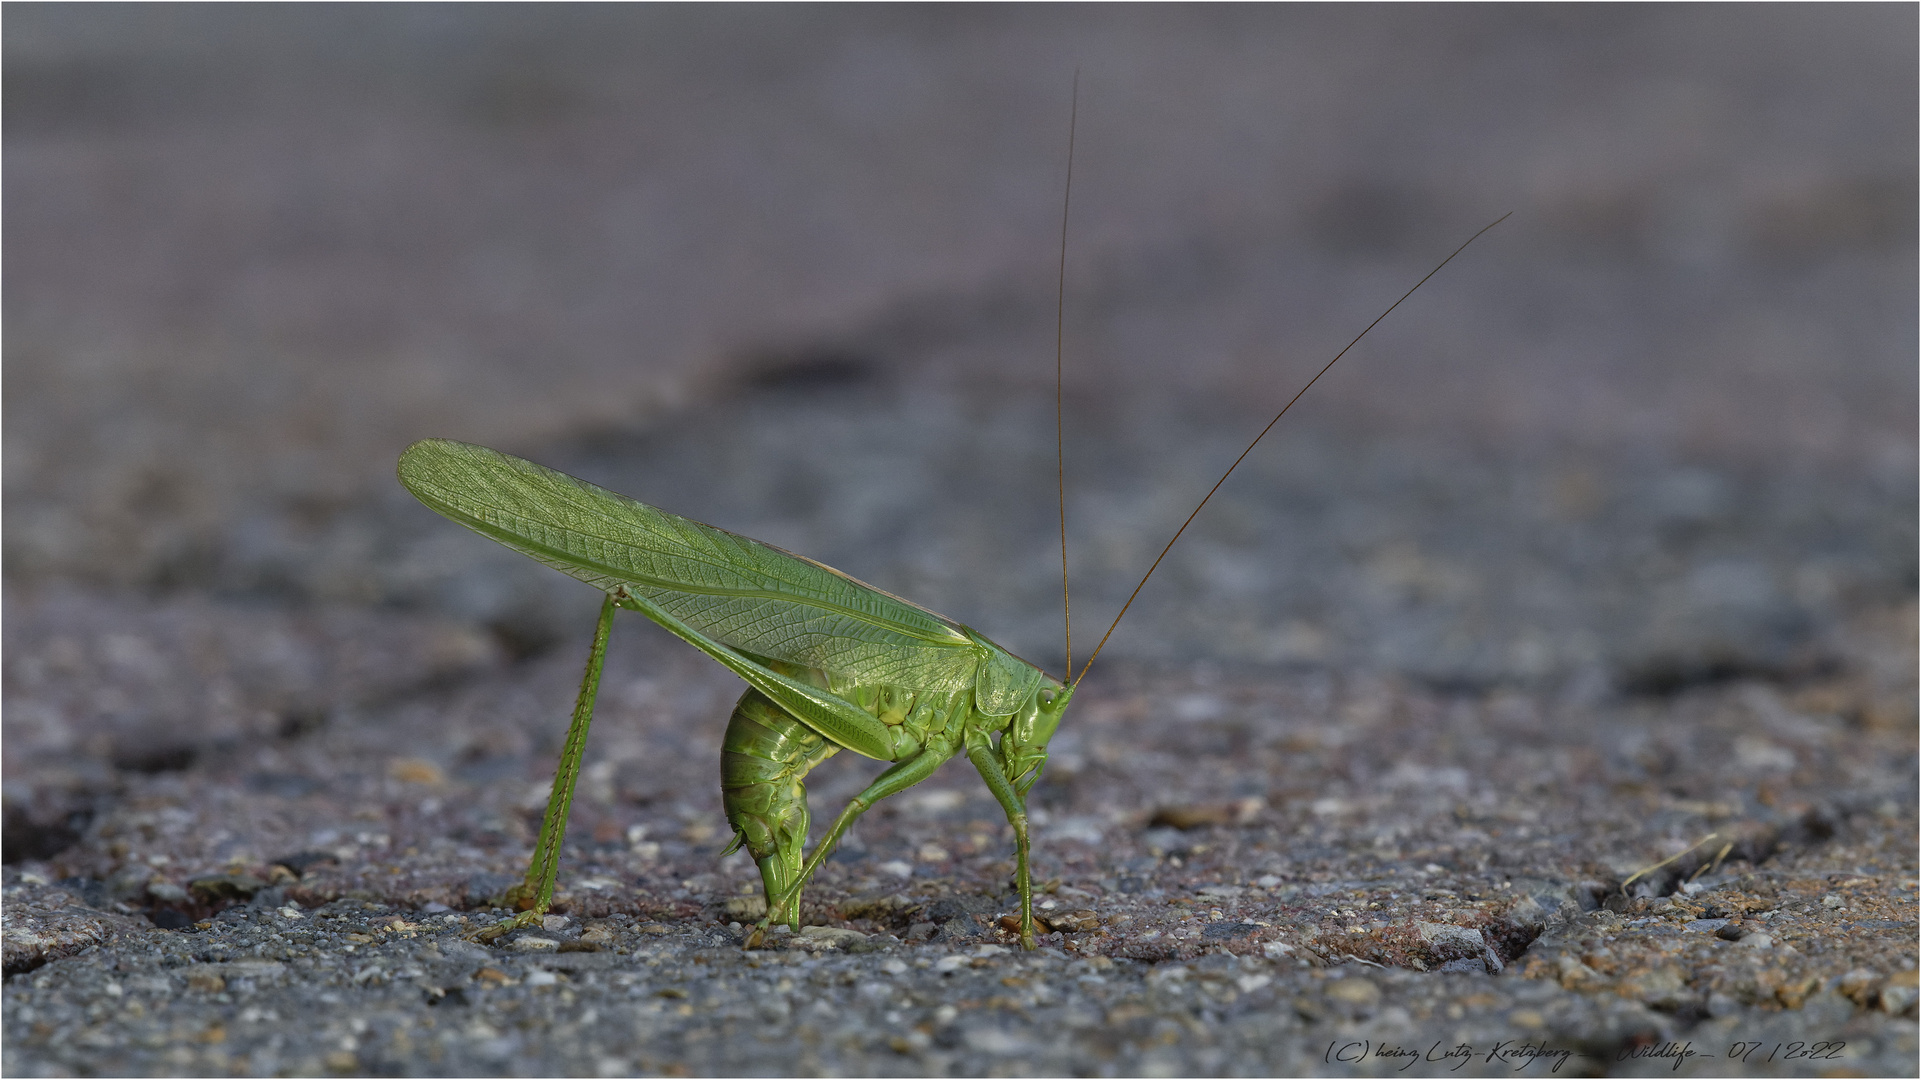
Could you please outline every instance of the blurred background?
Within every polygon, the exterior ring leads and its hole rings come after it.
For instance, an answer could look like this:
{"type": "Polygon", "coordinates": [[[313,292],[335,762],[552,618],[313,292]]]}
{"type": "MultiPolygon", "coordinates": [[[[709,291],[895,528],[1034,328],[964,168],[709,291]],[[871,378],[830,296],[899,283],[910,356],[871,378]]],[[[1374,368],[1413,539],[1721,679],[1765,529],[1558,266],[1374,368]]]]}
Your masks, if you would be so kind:
{"type": "MultiPolygon", "coordinates": [[[[429,434],[483,442],[812,556],[968,622],[1040,664],[1061,664],[1052,450],[1055,277],[1072,80],[1081,76],[1066,301],[1067,498],[1082,655],[1161,544],[1240,447],[1317,367],[1475,229],[1514,212],[1350,353],[1234,477],[1138,604],[1103,661],[1357,667],[1464,690],[1514,684],[1589,697],[1831,667],[1850,612],[1912,609],[1916,536],[1916,13],[1911,7],[904,7],[9,5],[5,26],[5,567],[14,698],[99,670],[90,647],[42,656],[49,643],[169,610],[235,629],[265,610],[365,619],[347,639],[431,640],[427,624],[480,635],[442,657],[533,657],[591,625],[591,591],[435,518],[394,483],[398,451],[429,434]]],[[[216,712],[325,710],[342,677],[321,661],[218,699],[141,693],[22,714],[23,745],[72,750],[85,715],[146,727],[216,712]]],[[[242,669],[259,636],[231,628],[194,671],[242,669]]],[[[100,646],[124,674],[178,666],[150,649],[100,646]]]]}
{"type": "MultiPolygon", "coordinates": [[[[1598,932],[1619,959],[1545,1006],[1529,978],[1487,982],[1473,1031],[1552,1036],[1609,1050],[1720,1031],[1882,1046],[1883,1074],[1913,1065],[1912,1022],[1841,1028],[1857,1004],[1912,1009],[1917,539],[1917,10],[1913,5],[1279,6],[4,5],[4,851],[9,971],[99,942],[112,910],[184,929],[227,903],[484,908],[523,872],[599,601],[593,590],[436,517],[399,488],[396,455],[427,435],[478,441],[815,558],[959,619],[1054,672],[1062,669],[1054,446],[1055,295],[1072,83],[1080,84],[1064,318],[1066,495],[1079,658],[1207,487],[1309,376],[1474,231],[1512,212],[1350,352],[1223,487],[1115,633],[1033,793],[1037,868],[1110,918],[1090,948],[1151,961],[1227,945],[1161,934],[1165,891],[1246,894],[1225,906],[1338,958],[1427,921],[1560,918],[1626,892],[1727,887],[1708,914],[1767,911],[1784,947],[1763,954],[1642,918],[1598,932]],[[1728,867],[1670,861],[1707,835],[1741,839],[1728,867]]],[[[476,989],[473,1028],[441,1012],[444,1043],[403,1042],[420,988],[293,940],[285,986],[237,978],[214,1005],[151,966],[229,954],[143,930],[35,980],[8,980],[7,1040],[41,1072],[653,1072],[662,1012],[606,982],[598,1029],[542,1021],[476,989]]],[[[727,841],[711,771],[737,679],[639,618],[624,618],[611,649],[561,875],[560,911],[663,920],[659,949],[727,942],[754,871],[727,841]]],[[[850,896],[899,900],[860,929],[965,933],[1008,879],[1001,811],[962,768],[864,818],[808,892],[831,922],[850,896]]],[[[910,1071],[899,1040],[860,1065],[813,1057],[903,1022],[866,982],[825,1037],[798,990],[792,1022],[683,1004],[688,1031],[750,1025],[676,1067],[698,1073],[910,1071]]],[[[996,1044],[1092,1061],[1148,1028],[1064,1005],[996,1044]]],[[[1275,961],[1272,999],[1241,998],[1265,1045],[1324,973],[1275,961]]],[[[817,815],[863,787],[875,764],[844,754],[808,777],[817,815]]],[[[1214,1055],[1120,1071],[1297,1073],[1310,1065],[1214,1055]]],[[[1411,1024],[1400,989],[1371,1023],[1411,1024]]],[[[1539,922],[1499,938],[1512,962],[1539,922]]]]}

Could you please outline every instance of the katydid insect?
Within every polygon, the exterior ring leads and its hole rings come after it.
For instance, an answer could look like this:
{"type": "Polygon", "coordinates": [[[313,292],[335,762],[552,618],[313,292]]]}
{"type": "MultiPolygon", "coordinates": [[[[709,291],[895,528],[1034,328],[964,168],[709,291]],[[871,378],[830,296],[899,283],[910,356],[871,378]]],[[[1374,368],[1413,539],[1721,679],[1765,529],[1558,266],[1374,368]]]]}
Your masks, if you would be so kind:
{"type": "Polygon", "coordinates": [[[411,492],[439,513],[606,592],[568,738],[528,876],[514,900],[529,905],[511,925],[536,922],[551,901],[559,850],[615,609],[637,610],[747,681],[722,743],[722,790],[735,847],[745,845],[761,870],[768,910],[757,931],[782,922],[798,929],[800,888],[859,815],[874,803],[917,783],[963,752],[979,772],[1015,827],[1024,943],[1034,944],[1024,796],[1040,775],[1048,745],[1073,691],[969,628],[825,566],[752,539],[682,518],[538,465],[479,446],[428,439],[411,445],[400,458],[398,475],[411,492]],[[801,854],[810,822],[802,780],[812,767],[843,748],[892,764],[842,812],[804,863],[801,854]]]}
{"type": "MultiPolygon", "coordinates": [[[[638,611],[746,681],[722,740],[722,802],[735,838],[723,855],[744,846],[760,868],[767,914],[747,937],[752,948],[774,924],[799,929],[801,890],[856,819],[872,805],[925,779],[951,758],[965,754],[1003,810],[1015,836],[1020,943],[1036,948],[1025,797],[1043,772],[1047,749],[1078,684],[1167,552],[1234,470],[1316,380],[1318,373],[1248,445],[1164,547],[1077,676],[1073,672],[1070,622],[1067,673],[1058,680],[973,629],[806,558],[722,529],[678,516],[541,466],[485,447],[434,439],[414,443],[398,459],[399,479],[428,508],[605,592],[564,749],[528,873],[507,897],[521,912],[481,933],[487,941],[539,921],[551,904],[561,847],[615,610],[638,611]],[[810,821],[803,780],[813,767],[844,748],[890,765],[838,815],[810,853],[804,852],[810,821]]],[[[1369,330],[1499,219],[1479,231],[1371,323],[1369,330]]],[[[1066,579],[1065,501],[1062,493],[1063,593],[1066,579]]],[[[1365,330],[1320,370],[1324,373],[1369,331],[1365,330]]]]}

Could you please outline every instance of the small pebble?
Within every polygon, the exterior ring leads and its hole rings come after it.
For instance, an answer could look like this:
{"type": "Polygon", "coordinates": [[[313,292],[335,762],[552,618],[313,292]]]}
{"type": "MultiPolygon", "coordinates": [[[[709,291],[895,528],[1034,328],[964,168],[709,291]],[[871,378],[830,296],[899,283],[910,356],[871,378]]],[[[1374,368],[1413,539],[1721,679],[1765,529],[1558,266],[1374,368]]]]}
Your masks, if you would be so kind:
{"type": "Polygon", "coordinates": [[[797,935],[796,944],[804,947],[815,948],[838,948],[848,944],[867,941],[867,935],[849,929],[820,926],[804,926],[797,935]]]}
{"type": "Polygon", "coordinates": [[[1881,1010],[1893,1016],[1903,1015],[1915,1009],[1918,993],[1914,986],[1899,986],[1891,984],[1881,988],[1878,998],[1878,1005],[1881,1010]]]}
{"type": "Polygon", "coordinates": [[[1378,1003],[1381,997],[1381,991],[1374,983],[1366,979],[1350,977],[1336,981],[1326,989],[1326,994],[1329,998],[1347,1004],[1360,1007],[1369,1007],[1378,1003]]]}
{"type": "Polygon", "coordinates": [[[730,898],[723,905],[723,912],[737,921],[742,919],[757,920],[767,915],[766,898],[760,894],[730,898]]]}
{"type": "Polygon", "coordinates": [[[1090,909],[1081,909],[1058,913],[1050,913],[1041,920],[1048,929],[1069,932],[1087,932],[1100,929],[1101,924],[1098,914],[1090,909]]]}

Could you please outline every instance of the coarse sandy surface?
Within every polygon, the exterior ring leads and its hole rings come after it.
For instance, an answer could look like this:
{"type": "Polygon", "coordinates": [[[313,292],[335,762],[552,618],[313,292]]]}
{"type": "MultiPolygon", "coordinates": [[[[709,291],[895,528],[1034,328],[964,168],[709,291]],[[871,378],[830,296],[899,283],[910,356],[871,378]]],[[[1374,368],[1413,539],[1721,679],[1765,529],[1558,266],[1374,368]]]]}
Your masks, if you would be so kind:
{"type": "MultiPolygon", "coordinates": [[[[1915,9],[1909,8],[279,8],[10,7],[6,23],[4,1067],[8,1074],[1915,1075],[1917,1068],[1915,9]],[[744,950],[760,897],[719,811],[717,747],[739,681],[637,616],[618,620],[550,919],[488,947],[470,940],[526,867],[598,602],[592,590],[433,516],[392,480],[399,450],[429,434],[486,443],[821,560],[961,620],[1053,672],[1063,668],[1054,487],[1054,286],[1070,79],[1082,80],[1067,292],[1065,412],[1076,656],[1083,659],[1140,574],[1221,469],[1312,372],[1477,227],[1515,211],[1343,359],[1220,491],[1152,581],[1080,690],[1031,799],[1043,948],[1025,954],[1007,932],[1012,835],[996,803],[963,764],[870,811],[807,890],[802,930],[744,950]]],[[[843,753],[808,778],[817,821],[862,788],[877,766],[843,753]]]]}

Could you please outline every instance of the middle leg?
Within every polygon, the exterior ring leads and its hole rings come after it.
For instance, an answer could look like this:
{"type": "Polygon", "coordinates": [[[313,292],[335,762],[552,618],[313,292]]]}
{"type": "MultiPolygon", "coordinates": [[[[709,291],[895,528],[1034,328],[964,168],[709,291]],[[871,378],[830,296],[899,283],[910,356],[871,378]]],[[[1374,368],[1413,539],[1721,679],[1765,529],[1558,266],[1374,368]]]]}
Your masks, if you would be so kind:
{"type": "MultiPolygon", "coordinates": [[[[783,909],[790,907],[797,914],[800,891],[858,817],[878,801],[911,787],[930,776],[953,754],[953,750],[939,745],[930,745],[913,757],[891,765],[845,807],[811,853],[781,900],[783,909]]],[[[758,945],[764,931],[772,925],[774,909],[770,901],[769,914],[748,938],[748,947],[758,945]]]]}

